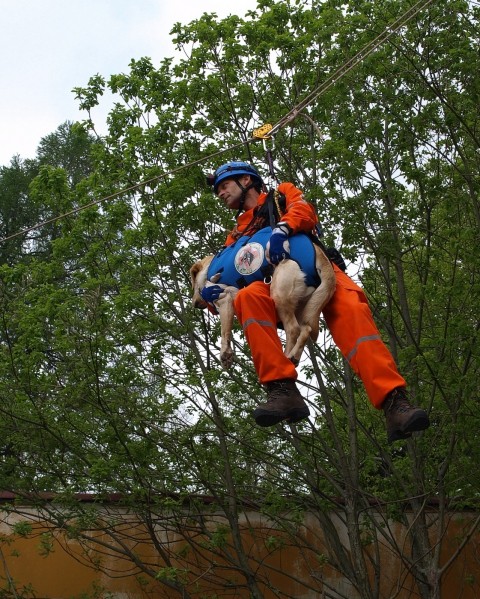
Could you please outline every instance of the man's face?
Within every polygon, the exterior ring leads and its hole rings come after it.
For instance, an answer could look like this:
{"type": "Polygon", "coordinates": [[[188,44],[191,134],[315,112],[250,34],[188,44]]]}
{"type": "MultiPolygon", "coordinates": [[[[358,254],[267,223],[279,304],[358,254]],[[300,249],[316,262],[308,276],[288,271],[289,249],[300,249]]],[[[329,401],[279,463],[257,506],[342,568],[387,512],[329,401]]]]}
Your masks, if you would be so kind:
{"type": "Polygon", "coordinates": [[[238,183],[233,179],[224,179],[218,186],[217,195],[224,203],[227,208],[232,209],[237,209],[239,208],[242,192],[242,188],[237,184],[239,183],[244,188],[250,184],[250,178],[247,174],[238,179],[238,183]]]}

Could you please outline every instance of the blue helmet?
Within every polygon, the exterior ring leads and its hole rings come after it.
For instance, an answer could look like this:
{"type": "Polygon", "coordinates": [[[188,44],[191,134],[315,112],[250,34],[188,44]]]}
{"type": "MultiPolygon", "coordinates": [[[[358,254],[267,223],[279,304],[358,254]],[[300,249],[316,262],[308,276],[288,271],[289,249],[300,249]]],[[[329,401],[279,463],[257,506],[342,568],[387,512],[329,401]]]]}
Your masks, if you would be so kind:
{"type": "Polygon", "coordinates": [[[242,175],[249,175],[260,184],[263,184],[262,179],[256,169],[246,162],[238,161],[232,161],[217,168],[214,174],[207,176],[207,182],[209,185],[213,185],[215,194],[217,193],[218,187],[221,182],[226,179],[236,178],[242,175]]]}

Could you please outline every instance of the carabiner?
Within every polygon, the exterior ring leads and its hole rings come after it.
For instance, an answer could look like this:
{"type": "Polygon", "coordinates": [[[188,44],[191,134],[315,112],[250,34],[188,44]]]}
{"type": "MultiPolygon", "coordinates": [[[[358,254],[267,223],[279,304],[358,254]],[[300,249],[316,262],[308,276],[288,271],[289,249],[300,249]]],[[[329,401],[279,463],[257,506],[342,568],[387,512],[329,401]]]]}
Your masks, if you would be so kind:
{"type": "Polygon", "coordinates": [[[279,182],[278,178],[276,177],[273,162],[273,157],[272,152],[274,148],[274,137],[270,133],[273,128],[271,124],[266,124],[253,131],[253,137],[256,139],[261,139],[265,153],[265,159],[267,163],[269,170],[269,174],[273,182],[274,181],[279,182]],[[267,144],[267,141],[271,144],[269,148],[267,144]]]}

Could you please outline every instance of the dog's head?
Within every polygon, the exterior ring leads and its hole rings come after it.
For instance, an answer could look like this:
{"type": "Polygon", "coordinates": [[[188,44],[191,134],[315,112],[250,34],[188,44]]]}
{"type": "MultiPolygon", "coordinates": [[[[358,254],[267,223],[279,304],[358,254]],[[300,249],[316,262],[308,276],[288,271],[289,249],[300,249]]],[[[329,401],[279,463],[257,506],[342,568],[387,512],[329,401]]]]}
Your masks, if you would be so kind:
{"type": "Polygon", "coordinates": [[[207,302],[201,297],[200,292],[204,287],[207,281],[208,268],[214,256],[208,256],[193,264],[190,270],[190,275],[193,292],[192,302],[194,307],[202,309],[206,308],[207,302]]]}

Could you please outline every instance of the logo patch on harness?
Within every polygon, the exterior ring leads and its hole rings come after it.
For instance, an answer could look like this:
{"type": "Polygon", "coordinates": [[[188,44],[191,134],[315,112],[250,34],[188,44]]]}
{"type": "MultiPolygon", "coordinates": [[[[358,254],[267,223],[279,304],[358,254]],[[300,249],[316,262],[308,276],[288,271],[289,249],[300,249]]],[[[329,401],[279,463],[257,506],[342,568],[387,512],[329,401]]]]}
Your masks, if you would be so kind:
{"type": "Polygon", "coordinates": [[[241,247],[234,257],[234,265],[237,272],[244,276],[251,275],[260,269],[264,260],[264,248],[260,243],[252,242],[241,247]]]}

